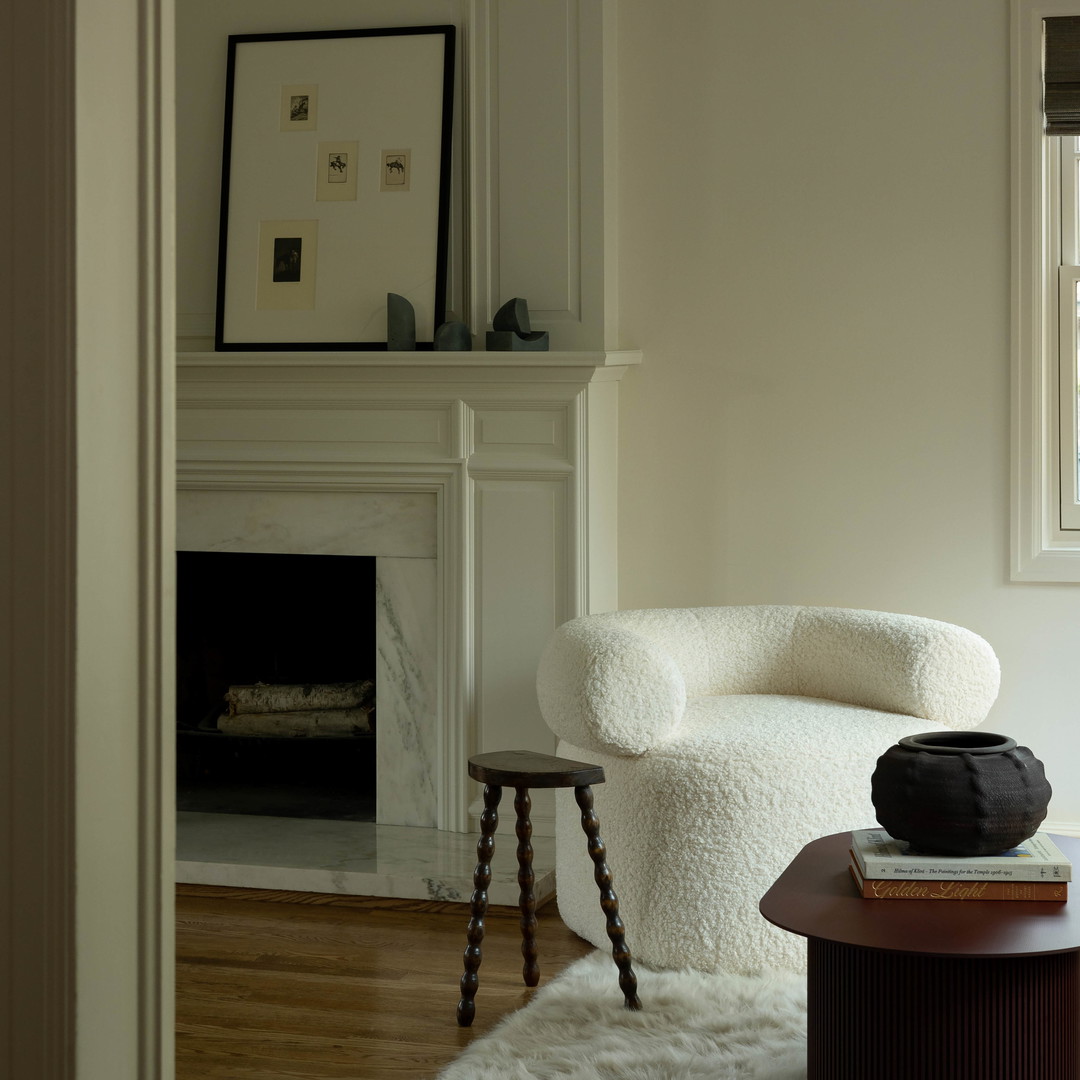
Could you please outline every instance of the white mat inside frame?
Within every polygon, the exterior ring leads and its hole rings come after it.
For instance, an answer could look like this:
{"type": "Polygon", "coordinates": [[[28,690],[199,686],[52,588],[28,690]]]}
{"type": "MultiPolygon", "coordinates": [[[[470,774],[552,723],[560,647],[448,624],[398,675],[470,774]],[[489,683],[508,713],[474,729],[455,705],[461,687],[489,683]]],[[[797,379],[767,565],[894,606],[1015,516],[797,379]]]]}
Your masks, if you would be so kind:
{"type": "MultiPolygon", "coordinates": [[[[656,971],[635,963],[642,1011],[625,1010],[613,962],[608,952],[598,951],[572,964],[559,976],[540,988],[529,1005],[504,1019],[494,1030],[475,1041],[439,1075],[438,1080],[736,1080],[803,1080],[806,1074],[805,1010],[805,976],[778,972],[752,976],[656,971]]],[[[483,978],[476,1009],[483,1009],[483,978]]]]}

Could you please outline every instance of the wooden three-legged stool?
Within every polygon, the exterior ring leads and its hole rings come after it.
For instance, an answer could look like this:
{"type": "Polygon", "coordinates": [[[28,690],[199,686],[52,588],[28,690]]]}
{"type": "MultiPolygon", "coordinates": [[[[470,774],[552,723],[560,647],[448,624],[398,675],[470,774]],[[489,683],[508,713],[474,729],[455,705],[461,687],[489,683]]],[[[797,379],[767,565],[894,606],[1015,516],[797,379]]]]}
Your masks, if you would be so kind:
{"type": "Polygon", "coordinates": [[[591,785],[605,781],[603,767],[529,751],[506,751],[477,755],[469,759],[469,776],[485,784],[484,801],[471,907],[457,1015],[459,1026],[470,1026],[475,1014],[475,997],[479,983],[478,972],[482,959],[481,944],[484,936],[494,839],[498,821],[498,808],[504,786],[514,786],[517,820],[518,856],[524,983],[531,987],[539,983],[538,953],[535,938],[537,924],[533,874],[529,788],[573,787],[594,868],[594,877],[600,891],[600,903],[606,917],[606,927],[626,1004],[628,1009],[640,1009],[637,983],[618,910],[618,903],[593,803],[591,785]]]}

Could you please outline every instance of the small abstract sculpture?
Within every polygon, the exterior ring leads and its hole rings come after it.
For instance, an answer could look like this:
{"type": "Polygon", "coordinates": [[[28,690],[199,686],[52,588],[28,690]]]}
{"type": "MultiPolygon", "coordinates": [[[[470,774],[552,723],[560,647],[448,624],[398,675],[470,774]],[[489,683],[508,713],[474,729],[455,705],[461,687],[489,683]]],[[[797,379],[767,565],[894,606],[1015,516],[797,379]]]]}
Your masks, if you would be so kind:
{"type": "Polygon", "coordinates": [[[387,351],[412,351],[416,349],[415,312],[412,303],[399,294],[387,293],[387,351]]]}
{"type": "Polygon", "coordinates": [[[486,349],[493,351],[547,351],[549,346],[549,336],[547,331],[531,331],[527,303],[523,298],[515,298],[506,302],[496,313],[492,321],[493,330],[486,334],[486,349]]]}
{"type": "Polygon", "coordinates": [[[466,324],[456,321],[451,321],[442,324],[435,332],[434,341],[434,351],[472,351],[472,335],[466,324]]]}

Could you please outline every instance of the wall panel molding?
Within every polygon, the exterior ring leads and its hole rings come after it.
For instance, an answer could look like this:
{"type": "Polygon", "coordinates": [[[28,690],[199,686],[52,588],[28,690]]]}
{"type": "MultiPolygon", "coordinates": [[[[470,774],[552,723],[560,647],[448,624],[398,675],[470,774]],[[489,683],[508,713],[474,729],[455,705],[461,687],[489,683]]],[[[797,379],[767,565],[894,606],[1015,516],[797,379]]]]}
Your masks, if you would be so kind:
{"type": "Polygon", "coordinates": [[[470,198],[471,236],[470,248],[471,316],[474,331],[482,335],[499,305],[516,295],[527,299],[534,329],[549,330],[553,349],[605,348],[615,346],[614,122],[615,6],[607,0],[472,0],[468,20],[470,198]]]}

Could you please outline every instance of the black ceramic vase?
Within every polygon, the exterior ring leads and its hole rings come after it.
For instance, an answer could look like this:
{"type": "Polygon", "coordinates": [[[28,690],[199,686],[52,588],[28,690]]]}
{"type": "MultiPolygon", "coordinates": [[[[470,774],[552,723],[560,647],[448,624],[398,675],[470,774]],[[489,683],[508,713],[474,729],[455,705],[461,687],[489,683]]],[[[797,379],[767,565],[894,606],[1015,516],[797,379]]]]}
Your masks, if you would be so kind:
{"type": "Polygon", "coordinates": [[[879,824],[895,838],[904,840],[921,853],[954,856],[978,856],[998,854],[1020,844],[1035,833],[1045,817],[1051,792],[1041,761],[1010,737],[984,732],[934,732],[906,737],[880,757],[871,779],[871,793],[879,824]]]}

